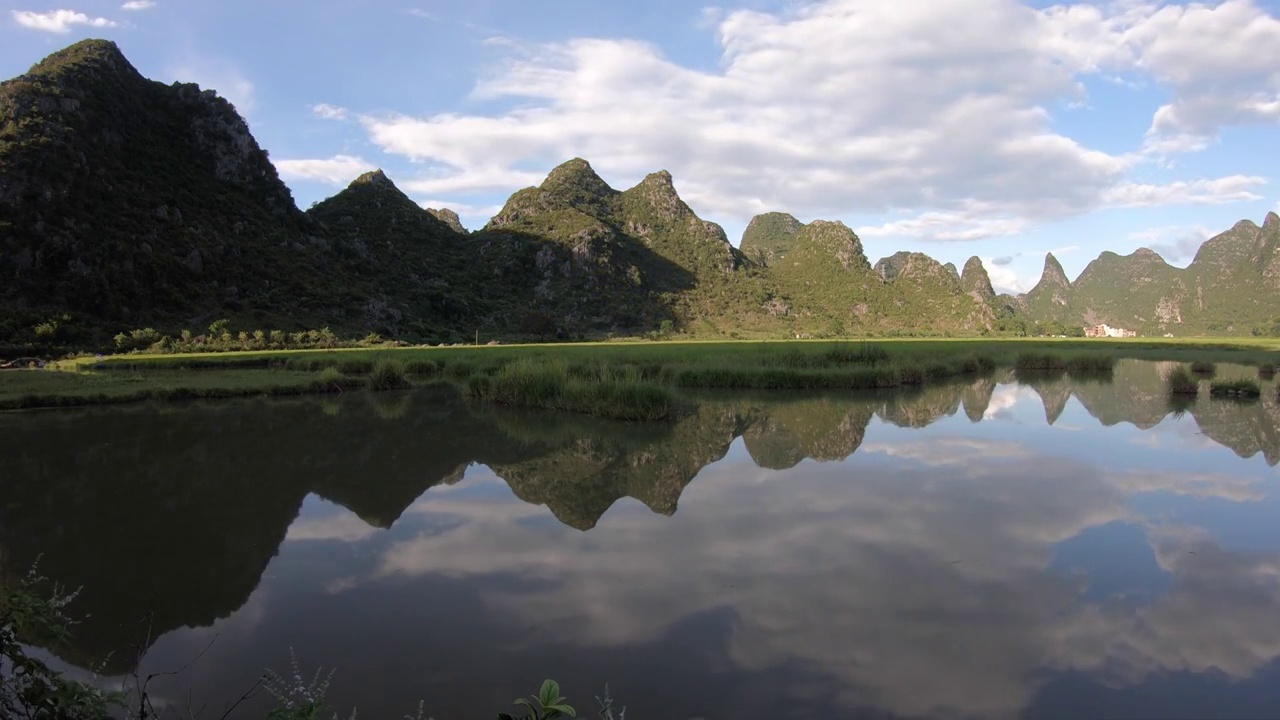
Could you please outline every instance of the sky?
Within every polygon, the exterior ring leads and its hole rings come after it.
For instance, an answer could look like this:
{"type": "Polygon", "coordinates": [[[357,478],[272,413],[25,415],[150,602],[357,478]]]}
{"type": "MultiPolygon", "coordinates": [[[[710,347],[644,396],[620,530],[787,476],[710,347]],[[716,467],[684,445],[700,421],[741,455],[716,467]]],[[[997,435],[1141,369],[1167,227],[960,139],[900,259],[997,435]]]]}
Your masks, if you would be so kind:
{"type": "Polygon", "coordinates": [[[661,168],[672,173],[679,194],[701,217],[720,223],[735,245],[752,215],[786,211],[803,221],[839,219],[859,233],[871,261],[900,250],[921,251],[958,266],[973,254],[982,258],[998,290],[1022,292],[1034,285],[1051,250],[1073,279],[1104,249],[1126,254],[1144,245],[1185,267],[1202,241],[1245,218],[1258,222],[1280,206],[1280,181],[1271,176],[1280,141],[1280,0],[1184,3],[1149,0],[1059,4],[1006,0],[730,0],[716,7],[683,0],[603,1],[596,0],[309,0],[306,4],[269,0],[12,0],[0,21],[0,77],[18,76],[45,55],[82,38],[113,39],[142,74],[161,81],[197,82],[233,101],[303,208],[337,192],[362,172],[378,167],[423,206],[454,208],[468,228],[480,228],[515,190],[539,183],[554,166],[573,157],[584,157],[609,184],[622,190],[661,168]]]}

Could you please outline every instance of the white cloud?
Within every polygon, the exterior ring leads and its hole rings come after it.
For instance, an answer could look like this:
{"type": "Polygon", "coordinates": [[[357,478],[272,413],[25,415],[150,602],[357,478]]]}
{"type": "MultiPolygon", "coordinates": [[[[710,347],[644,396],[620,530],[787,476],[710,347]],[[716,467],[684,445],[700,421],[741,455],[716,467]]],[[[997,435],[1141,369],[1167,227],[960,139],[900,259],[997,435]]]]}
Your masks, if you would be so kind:
{"type": "Polygon", "coordinates": [[[1274,123],[1280,121],[1280,64],[1275,62],[1275,48],[1280,46],[1280,21],[1250,0],[1228,0],[1214,6],[1199,3],[1158,7],[1148,4],[1144,18],[1124,32],[1126,42],[1140,49],[1136,65],[1173,91],[1172,101],[1156,110],[1147,138],[1149,149],[1161,153],[1205,148],[1223,126],[1253,123],[1274,123]]]}
{"type": "Polygon", "coordinates": [[[360,157],[339,154],[327,159],[309,159],[279,160],[274,163],[282,178],[296,180],[308,180],[321,182],[337,186],[347,184],[363,173],[376,169],[374,165],[360,157]]]}
{"type": "MultiPolygon", "coordinates": [[[[1267,90],[1276,66],[1268,37],[1274,21],[1247,0],[1231,0],[1212,12],[1199,6],[1171,9],[1131,0],[1105,6],[1069,5],[1038,10],[1012,0],[951,0],[868,3],[857,0],[824,0],[777,15],[752,11],[708,12],[723,54],[719,71],[699,71],[676,64],[649,44],[624,40],[582,39],[539,46],[502,41],[508,62],[473,89],[476,99],[516,101],[514,109],[497,115],[442,114],[418,118],[398,115],[362,118],[372,140],[384,150],[445,169],[428,187],[439,193],[481,187],[476,174],[496,183],[506,171],[520,180],[484,187],[509,191],[531,182],[529,167],[547,168],[573,156],[587,157],[600,172],[627,184],[660,167],[677,175],[682,195],[704,214],[743,221],[760,210],[782,208],[801,215],[824,216],[915,210],[917,217],[862,232],[961,241],[1016,233],[1031,222],[1088,211],[1104,204],[1157,204],[1163,202],[1226,202],[1253,197],[1247,190],[1225,191],[1232,179],[1176,183],[1164,189],[1126,183],[1125,175],[1144,156],[1139,152],[1115,155],[1089,148],[1055,130],[1047,107],[1084,99],[1081,78],[1094,76],[1136,83],[1149,76],[1173,89],[1175,111],[1180,114],[1230,85],[1259,118],[1280,105],[1267,90]],[[1211,74],[1185,64],[1168,48],[1197,41],[1190,22],[1214,22],[1209,34],[1224,41],[1197,45],[1211,74]],[[1250,55],[1234,48],[1235,37],[1250,55]]],[[[1163,130],[1146,140],[1166,148],[1195,146],[1163,130]]]]}
{"type": "Polygon", "coordinates": [[[1251,189],[1267,183],[1265,177],[1234,175],[1211,180],[1180,181],[1164,185],[1128,183],[1111,188],[1102,195],[1107,204],[1124,207],[1139,207],[1181,204],[1222,204],[1231,202],[1255,200],[1262,198],[1251,189]]]}
{"type": "Polygon", "coordinates": [[[994,237],[1016,235],[1026,231],[1030,224],[1026,219],[1013,217],[984,217],[984,212],[979,207],[958,211],[929,211],[912,218],[889,222],[879,226],[866,226],[855,229],[860,237],[909,237],[938,242],[970,241],[994,237]]]}
{"type": "Polygon", "coordinates": [[[999,258],[981,257],[982,262],[987,271],[994,290],[998,293],[1007,293],[1015,295],[1025,292],[1032,288],[1038,280],[1038,276],[1022,276],[1007,262],[997,262],[1006,258],[999,258]]]}
{"type": "Polygon", "coordinates": [[[128,11],[139,11],[152,8],[157,4],[152,0],[130,0],[121,6],[122,9],[128,11]]]}
{"type": "Polygon", "coordinates": [[[12,11],[15,22],[22,26],[39,31],[63,34],[69,33],[74,26],[84,26],[97,28],[114,27],[116,23],[108,19],[100,17],[94,18],[77,11],[60,9],[46,12],[20,11],[12,11]]]}
{"type": "Polygon", "coordinates": [[[469,192],[509,188],[515,189],[539,184],[544,178],[544,174],[489,166],[479,166],[460,173],[437,172],[437,174],[419,177],[405,182],[404,186],[407,191],[423,194],[469,192]]]}
{"type": "Polygon", "coordinates": [[[311,107],[313,114],[324,119],[333,120],[346,120],[349,114],[347,109],[343,107],[325,103],[319,103],[311,107]]]}

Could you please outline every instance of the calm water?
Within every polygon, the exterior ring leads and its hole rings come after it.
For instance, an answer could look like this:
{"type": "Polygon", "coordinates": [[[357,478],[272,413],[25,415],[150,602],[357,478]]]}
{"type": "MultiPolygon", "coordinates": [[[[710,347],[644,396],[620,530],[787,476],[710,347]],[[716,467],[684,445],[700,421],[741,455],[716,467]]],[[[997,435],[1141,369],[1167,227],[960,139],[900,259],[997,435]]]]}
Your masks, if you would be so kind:
{"type": "Polygon", "coordinates": [[[106,674],[177,669],[209,650],[159,694],[217,708],[249,687],[264,667],[286,670],[291,646],[306,668],[337,666],[329,698],[365,718],[399,718],[423,700],[435,718],[489,717],[552,676],[582,712],[607,681],[633,718],[1010,717],[1278,717],[1280,712],[1280,414],[1273,393],[1250,405],[1203,398],[1181,415],[1168,409],[1157,363],[1124,362],[1111,385],[1053,380],[1018,384],[1011,376],[902,396],[749,394],[705,396],[697,413],[671,425],[633,425],[569,416],[469,407],[442,389],[387,396],[185,404],[0,416],[0,548],[10,573],[22,573],[41,552],[43,573],[86,588],[76,608],[91,615],[60,659],[78,667],[104,661],[106,674]]]}

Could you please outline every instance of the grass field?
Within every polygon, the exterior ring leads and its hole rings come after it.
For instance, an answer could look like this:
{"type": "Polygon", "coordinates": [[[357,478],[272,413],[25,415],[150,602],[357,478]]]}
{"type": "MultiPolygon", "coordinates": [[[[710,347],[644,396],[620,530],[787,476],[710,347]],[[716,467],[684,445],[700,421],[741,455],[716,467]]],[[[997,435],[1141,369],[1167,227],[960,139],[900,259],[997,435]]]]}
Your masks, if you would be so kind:
{"type": "Polygon", "coordinates": [[[45,369],[0,371],[0,409],[93,404],[157,398],[222,397],[256,394],[291,394],[401,385],[399,381],[384,383],[382,373],[391,367],[405,382],[446,379],[462,383],[475,398],[498,403],[554,408],[629,419],[654,419],[671,412],[678,388],[888,388],[919,385],[1006,367],[1029,373],[1058,372],[1091,377],[1108,375],[1113,360],[1124,358],[1201,363],[1224,362],[1273,367],[1280,358],[1280,340],[1264,340],[899,339],[867,341],[686,342],[625,342],[611,343],[235,352],[173,355],[134,354],[59,361],[45,369]]]}

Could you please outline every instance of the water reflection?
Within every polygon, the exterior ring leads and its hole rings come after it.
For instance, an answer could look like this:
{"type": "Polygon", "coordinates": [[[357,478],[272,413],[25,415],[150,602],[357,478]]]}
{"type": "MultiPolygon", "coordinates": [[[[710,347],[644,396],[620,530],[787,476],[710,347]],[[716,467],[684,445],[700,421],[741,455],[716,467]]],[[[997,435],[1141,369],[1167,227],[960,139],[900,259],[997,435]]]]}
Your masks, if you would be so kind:
{"type": "Polygon", "coordinates": [[[1280,701],[1280,542],[1272,484],[1280,452],[1274,389],[1258,404],[1197,401],[1182,419],[1171,418],[1158,363],[1121,362],[1112,384],[1001,376],[904,395],[707,394],[673,424],[643,425],[469,406],[448,389],[346,399],[263,401],[0,416],[0,540],[13,572],[42,554],[45,573],[85,588],[82,609],[92,612],[65,658],[80,665],[108,657],[108,672],[126,672],[149,643],[144,669],[179,665],[217,634],[219,642],[183,682],[206,697],[235,692],[294,645],[303,659],[341,665],[333,696],[369,716],[400,716],[423,697],[436,717],[493,711],[551,674],[586,701],[607,679],[639,717],[802,717],[867,709],[894,716],[1274,715],[1280,701]]]}

